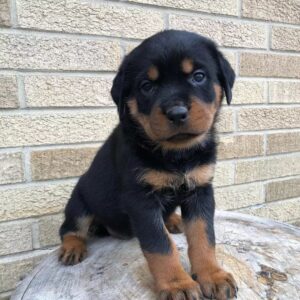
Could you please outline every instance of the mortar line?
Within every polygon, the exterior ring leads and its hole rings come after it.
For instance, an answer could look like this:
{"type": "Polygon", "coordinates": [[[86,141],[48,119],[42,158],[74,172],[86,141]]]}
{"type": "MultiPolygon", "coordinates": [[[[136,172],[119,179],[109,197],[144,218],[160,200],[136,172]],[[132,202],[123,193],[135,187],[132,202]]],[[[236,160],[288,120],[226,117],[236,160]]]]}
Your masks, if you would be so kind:
{"type": "Polygon", "coordinates": [[[70,114],[74,113],[72,114],[78,113],[95,115],[100,114],[104,114],[108,112],[111,113],[117,113],[116,106],[111,105],[113,106],[92,106],[86,107],[82,106],[72,107],[37,107],[35,108],[27,107],[23,109],[15,110],[17,109],[9,109],[9,108],[2,111],[0,111],[0,116],[14,115],[17,116],[25,116],[38,115],[38,113],[41,115],[54,114],[58,113],[63,114],[69,113],[70,114]]]}
{"type": "Polygon", "coordinates": [[[26,68],[28,69],[18,68],[0,68],[0,72],[3,74],[26,75],[40,75],[45,76],[43,75],[51,76],[55,75],[56,76],[67,76],[78,77],[82,76],[91,77],[99,77],[110,78],[116,74],[116,71],[107,71],[103,70],[99,71],[81,70],[71,70],[39,69],[34,69],[26,68]]]}
{"type": "Polygon", "coordinates": [[[16,0],[10,0],[9,4],[10,8],[10,16],[12,27],[10,28],[16,28],[18,25],[17,9],[16,4],[16,0]]]}
{"type": "Polygon", "coordinates": [[[27,107],[26,102],[25,91],[24,78],[23,76],[18,74],[17,77],[17,82],[18,96],[19,108],[24,109],[27,107]]]}
{"type": "Polygon", "coordinates": [[[237,0],[237,4],[238,16],[241,20],[242,18],[242,9],[243,5],[242,1],[244,0],[237,0]]]}
{"type": "MultiPolygon", "coordinates": [[[[27,146],[30,152],[35,151],[55,150],[56,149],[76,149],[89,148],[93,148],[99,146],[99,147],[104,143],[98,142],[85,142],[79,143],[81,142],[77,143],[63,144],[58,144],[38,145],[31,145],[27,146]]],[[[22,146],[20,147],[16,147],[0,148],[0,153],[14,153],[21,152],[23,148],[22,146]]]]}
{"type": "Polygon", "coordinates": [[[24,148],[23,146],[24,162],[24,167],[25,183],[31,182],[32,181],[31,172],[30,155],[29,148],[30,147],[26,146],[24,148]]]}
{"type": "Polygon", "coordinates": [[[33,250],[40,249],[41,247],[39,239],[39,228],[38,219],[34,219],[36,220],[31,224],[32,234],[32,244],[33,250]]]}
{"type": "MultiPolygon", "coordinates": [[[[18,75],[18,74],[26,76],[32,75],[51,76],[59,76],[78,77],[82,76],[93,77],[101,77],[113,79],[111,78],[116,75],[116,71],[76,71],[64,70],[66,71],[51,70],[47,70],[37,69],[39,70],[31,69],[6,69],[0,68],[0,73],[3,75],[18,75]]],[[[255,80],[260,81],[264,80],[273,81],[281,81],[296,82],[300,82],[300,78],[288,77],[277,77],[255,76],[241,76],[237,74],[237,79],[248,80],[255,80]]],[[[238,54],[240,53],[236,52],[238,54]]]]}
{"type": "Polygon", "coordinates": [[[273,51],[273,49],[271,49],[271,36],[272,28],[270,24],[266,23],[266,48],[268,52],[269,50],[271,54],[273,51]]]}
{"type": "MultiPolygon", "coordinates": [[[[291,202],[292,202],[296,200],[300,200],[300,198],[298,197],[293,197],[291,198],[284,199],[280,199],[278,200],[265,202],[244,207],[236,209],[237,212],[237,210],[241,211],[249,208],[259,208],[263,207],[268,206],[273,203],[286,202],[284,201],[291,202]]],[[[276,222],[281,222],[279,221],[278,221],[276,222]]]]}

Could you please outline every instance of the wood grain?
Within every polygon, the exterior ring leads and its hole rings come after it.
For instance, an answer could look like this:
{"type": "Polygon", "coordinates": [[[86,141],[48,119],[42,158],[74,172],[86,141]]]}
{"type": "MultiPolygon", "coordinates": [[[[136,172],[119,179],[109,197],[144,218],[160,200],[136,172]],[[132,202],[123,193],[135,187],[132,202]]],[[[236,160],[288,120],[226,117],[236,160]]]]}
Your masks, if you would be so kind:
{"type": "MultiPolygon", "coordinates": [[[[296,227],[241,214],[228,212],[221,212],[216,215],[217,256],[220,263],[226,270],[234,274],[239,286],[238,299],[247,300],[299,299],[300,275],[300,230],[296,227]]],[[[21,282],[12,296],[11,300],[67,300],[71,299],[84,300],[91,299],[95,300],[136,299],[156,299],[153,289],[153,282],[146,263],[136,239],[128,241],[123,241],[112,238],[106,238],[91,241],[88,246],[88,258],[78,265],[65,267],[58,263],[56,251],[50,255],[26,278],[21,282]]],[[[186,240],[183,234],[178,234],[173,236],[178,248],[184,268],[189,271],[190,266],[187,257],[187,247],[186,240]]]]}

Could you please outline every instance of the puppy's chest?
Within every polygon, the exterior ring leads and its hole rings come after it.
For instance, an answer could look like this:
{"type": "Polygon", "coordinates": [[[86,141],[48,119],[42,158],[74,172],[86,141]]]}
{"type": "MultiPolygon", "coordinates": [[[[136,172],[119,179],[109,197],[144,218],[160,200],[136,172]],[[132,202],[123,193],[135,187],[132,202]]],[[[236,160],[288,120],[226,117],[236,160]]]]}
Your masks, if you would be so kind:
{"type": "Polygon", "coordinates": [[[143,184],[149,185],[154,191],[158,191],[166,189],[179,190],[185,189],[186,190],[192,190],[199,186],[204,186],[212,181],[214,175],[215,165],[213,164],[204,164],[206,165],[201,165],[194,168],[185,172],[173,172],[149,169],[142,170],[138,177],[138,181],[143,184]]]}

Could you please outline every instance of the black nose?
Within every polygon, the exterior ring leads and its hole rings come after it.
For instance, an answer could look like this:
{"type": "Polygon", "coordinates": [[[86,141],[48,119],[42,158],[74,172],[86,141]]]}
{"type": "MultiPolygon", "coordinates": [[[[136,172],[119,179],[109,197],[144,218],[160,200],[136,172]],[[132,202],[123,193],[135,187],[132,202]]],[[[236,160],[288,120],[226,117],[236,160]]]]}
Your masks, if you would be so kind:
{"type": "Polygon", "coordinates": [[[185,123],[188,117],[188,109],[184,106],[173,106],[173,107],[167,110],[166,114],[168,119],[172,122],[177,125],[180,125],[185,123]]]}

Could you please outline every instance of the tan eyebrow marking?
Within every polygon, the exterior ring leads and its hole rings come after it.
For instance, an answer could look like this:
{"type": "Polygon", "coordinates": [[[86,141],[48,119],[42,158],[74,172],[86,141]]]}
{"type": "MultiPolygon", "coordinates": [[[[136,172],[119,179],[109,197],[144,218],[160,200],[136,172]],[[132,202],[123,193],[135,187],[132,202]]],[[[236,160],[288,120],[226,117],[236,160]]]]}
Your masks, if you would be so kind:
{"type": "Polygon", "coordinates": [[[159,75],[159,71],[158,71],[157,67],[152,65],[148,70],[148,74],[147,72],[149,79],[153,81],[158,79],[159,75]]]}
{"type": "Polygon", "coordinates": [[[194,67],[193,60],[189,58],[184,58],[181,64],[182,71],[187,74],[189,74],[193,71],[194,67]]]}

